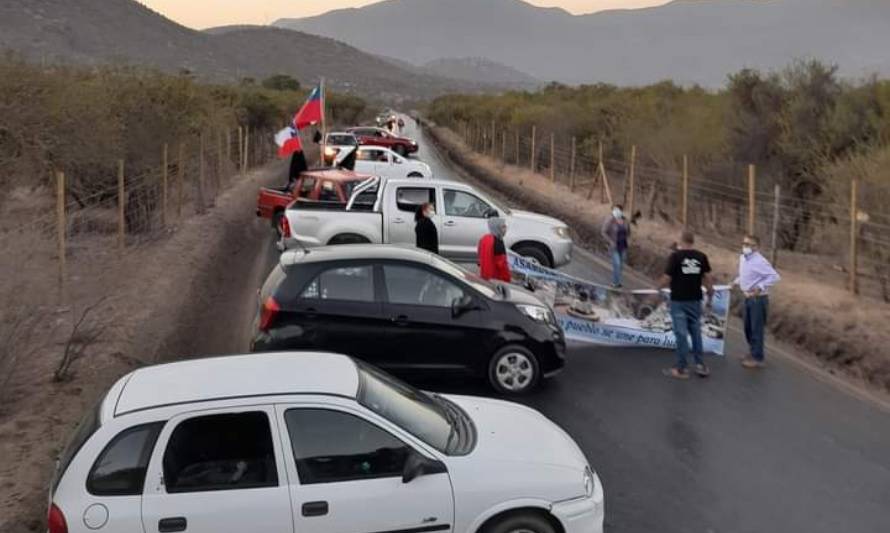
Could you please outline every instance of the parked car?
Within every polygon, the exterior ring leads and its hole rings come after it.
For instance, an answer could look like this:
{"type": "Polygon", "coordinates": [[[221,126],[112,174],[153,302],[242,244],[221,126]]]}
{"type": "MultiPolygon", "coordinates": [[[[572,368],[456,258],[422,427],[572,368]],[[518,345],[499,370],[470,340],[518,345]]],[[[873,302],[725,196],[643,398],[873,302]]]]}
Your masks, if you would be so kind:
{"type": "Polygon", "coordinates": [[[550,267],[563,265],[571,261],[572,241],[566,224],[554,218],[529,212],[509,209],[495,203],[469,185],[447,180],[418,180],[414,179],[388,180],[374,177],[353,189],[353,197],[346,204],[316,206],[298,202],[290,205],[285,211],[289,232],[283,235],[282,246],[314,247],[333,244],[379,243],[392,244],[415,244],[414,214],[419,206],[426,202],[433,203],[436,213],[433,220],[438,228],[440,255],[462,262],[476,260],[478,240],[488,231],[486,216],[494,210],[507,220],[508,229],[505,244],[516,253],[542,265],[550,267]],[[304,216],[308,208],[312,210],[311,216],[304,216]]]}
{"type": "Polygon", "coordinates": [[[372,176],[341,169],[308,170],[300,174],[292,188],[285,187],[281,188],[261,187],[258,193],[256,215],[261,218],[270,219],[274,229],[279,227],[285,208],[294,201],[308,202],[325,204],[329,203],[345,205],[357,185],[369,179],[372,176]]]}
{"type": "Polygon", "coordinates": [[[419,148],[417,142],[408,138],[397,136],[383,128],[375,127],[356,127],[347,129],[347,132],[354,134],[357,138],[360,145],[369,145],[380,146],[391,149],[402,156],[417,152],[419,148]]]}
{"type": "MultiPolygon", "coordinates": [[[[389,179],[406,178],[432,178],[432,170],[427,163],[413,159],[402,157],[390,149],[377,146],[360,146],[356,149],[355,172],[378,176],[389,179]]],[[[341,152],[341,157],[345,156],[346,152],[341,152]]]]}
{"type": "Polygon", "coordinates": [[[565,363],[565,337],[551,309],[533,294],[516,286],[489,283],[459,266],[431,253],[407,246],[361,245],[317,248],[310,251],[292,250],[283,254],[277,267],[270,273],[260,293],[252,351],[314,349],[347,353],[387,369],[457,374],[486,378],[494,389],[505,394],[524,394],[534,389],[541,380],[560,371],[565,363]]]}
{"type": "Polygon", "coordinates": [[[454,532],[526,531],[530,533],[601,533],[604,508],[603,486],[577,445],[564,431],[533,409],[503,401],[471,397],[429,394],[413,388],[369,366],[341,355],[313,353],[281,353],[199,359],[141,368],[119,379],[87,414],[60,456],[51,485],[47,529],[49,533],[125,532],[156,533],[179,532],[201,533],[454,532]]]}
{"type": "Polygon", "coordinates": [[[339,154],[345,150],[355,149],[359,144],[358,140],[352,133],[344,132],[330,132],[325,135],[323,142],[324,150],[324,163],[329,166],[336,160],[339,154]]]}

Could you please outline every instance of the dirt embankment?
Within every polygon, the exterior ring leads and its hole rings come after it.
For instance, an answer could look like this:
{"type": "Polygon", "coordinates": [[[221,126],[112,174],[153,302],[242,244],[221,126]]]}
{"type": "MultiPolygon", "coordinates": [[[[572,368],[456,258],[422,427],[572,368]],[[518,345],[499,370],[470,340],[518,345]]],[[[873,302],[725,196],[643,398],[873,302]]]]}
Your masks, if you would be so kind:
{"type": "Polygon", "coordinates": [[[115,379],[138,366],[185,357],[246,351],[255,294],[273,257],[269,226],[254,216],[257,187],[280,180],[286,169],[280,162],[244,175],[216,200],[216,206],[204,215],[186,219],[162,239],[128,252],[96,279],[79,279],[78,293],[113,294],[96,312],[113,327],[73,366],[73,378],[62,383],[51,382],[52,371],[64,347],[59,345],[22,363],[10,385],[0,412],[0,530],[4,533],[38,531],[45,527],[46,490],[56,455],[81,416],[115,379]]]}
{"type": "MultiPolygon", "coordinates": [[[[855,297],[841,289],[830,287],[805,273],[780,269],[783,280],[772,292],[769,326],[770,332],[777,338],[797,345],[813,355],[831,371],[839,371],[885,391],[890,391],[890,327],[890,307],[875,301],[855,297]]],[[[611,208],[578,192],[572,193],[567,186],[552,182],[544,176],[471,152],[459,137],[451,131],[426,122],[421,123],[444,154],[475,179],[526,207],[561,218],[573,228],[580,244],[591,250],[602,250],[606,246],[600,235],[601,223],[611,208]]],[[[676,241],[680,228],[662,222],[642,219],[636,225],[629,255],[629,266],[652,277],[659,275],[671,244],[676,241]]],[[[738,252],[719,247],[700,238],[697,246],[708,254],[718,280],[726,284],[737,276],[738,252]]],[[[735,298],[737,312],[742,298],[735,298]]]]}

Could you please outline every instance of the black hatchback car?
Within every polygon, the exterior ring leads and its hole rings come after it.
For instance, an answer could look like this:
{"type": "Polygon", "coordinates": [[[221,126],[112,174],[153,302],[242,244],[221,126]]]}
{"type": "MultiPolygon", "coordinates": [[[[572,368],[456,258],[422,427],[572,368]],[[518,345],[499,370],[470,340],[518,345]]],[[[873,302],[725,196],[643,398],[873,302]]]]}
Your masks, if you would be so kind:
{"type": "Polygon", "coordinates": [[[561,370],[565,362],[565,337],[551,309],[534,295],[516,286],[490,283],[440,256],[413,248],[381,245],[342,245],[285,252],[261,288],[252,351],[323,350],[351,355],[394,372],[417,371],[470,375],[486,378],[497,391],[506,394],[523,394],[533,389],[543,379],[561,370]]]}

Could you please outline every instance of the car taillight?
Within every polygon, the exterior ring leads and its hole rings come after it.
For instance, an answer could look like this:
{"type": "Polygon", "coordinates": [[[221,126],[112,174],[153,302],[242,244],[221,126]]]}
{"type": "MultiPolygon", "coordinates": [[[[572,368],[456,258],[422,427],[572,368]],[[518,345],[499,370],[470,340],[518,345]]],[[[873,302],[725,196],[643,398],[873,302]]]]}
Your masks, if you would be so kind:
{"type": "Polygon", "coordinates": [[[274,318],[280,309],[278,304],[273,297],[269,296],[263,303],[260,312],[259,330],[264,332],[268,331],[274,318]]]}
{"type": "Polygon", "coordinates": [[[279,229],[280,233],[283,238],[287,238],[291,237],[290,227],[289,222],[286,216],[281,216],[279,223],[279,229]]]}
{"type": "Polygon", "coordinates": [[[68,533],[68,530],[66,520],[61,510],[53,503],[50,507],[48,512],[47,525],[48,533],[68,533]]]}

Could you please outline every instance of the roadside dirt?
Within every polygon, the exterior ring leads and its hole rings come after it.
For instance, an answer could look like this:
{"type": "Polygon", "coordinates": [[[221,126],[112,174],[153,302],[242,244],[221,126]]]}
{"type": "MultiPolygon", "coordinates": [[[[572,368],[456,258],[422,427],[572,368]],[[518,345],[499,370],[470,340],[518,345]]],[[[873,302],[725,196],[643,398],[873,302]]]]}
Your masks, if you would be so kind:
{"type": "MultiPolygon", "coordinates": [[[[56,384],[50,379],[63,347],[57,340],[22,363],[8,387],[0,416],[0,533],[10,533],[44,529],[47,487],[56,456],[81,416],[118,377],[141,365],[193,356],[239,352],[247,349],[255,294],[273,258],[268,225],[254,217],[255,191],[259,186],[279,181],[287,169],[280,162],[249,173],[217,198],[216,206],[204,215],[188,218],[161,239],[131,250],[100,273],[73,272],[72,302],[92,301],[83,295],[98,294],[113,295],[97,307],[97,319],[114,324],[75,366],[72,380],[56,384]]],[[[47,311],[59,315],[58,323],[72,311],[68,307],[47,311]]]]}
{"type": "MultiPolygon", "coordinates": [[[[810,275],[794,261],[789,268],[779,268],[783,281],[774,289],[771,300],[769,327],[776,339],[801,347],[831,373],[840,372],[857,382],[864,383],[885,393],[890,390],[890,332],[885,326],[890,320],[890,307],[874,300],[854,297],[842,289],[829,286],[810,275]]],[[[424,123],[424,127],[441,151],[472,178],[523,206],[561,218],[573,228],[578,243],[590,250],[602,250],[606,247],[600,235],[601,223],[609,213],[611,207],[596,200],[587,200],[581,192],[572,193],[566,185],[551,182],[547,177],[471,152],[457,135],[447,129],[424,123]]],[[[643,218],[636,225],[629,255],[629,266],[651,277],[659,275],[672,243],[677,240],[680,227],[643,218]]],[[[726,284],[737,276],[738,252],[718,246],[704,238],[698,238],[697,246],[708,254],[718,280],[726,284]]],[[[738,314],[741,297],[733,299],[738,314]]]]}

